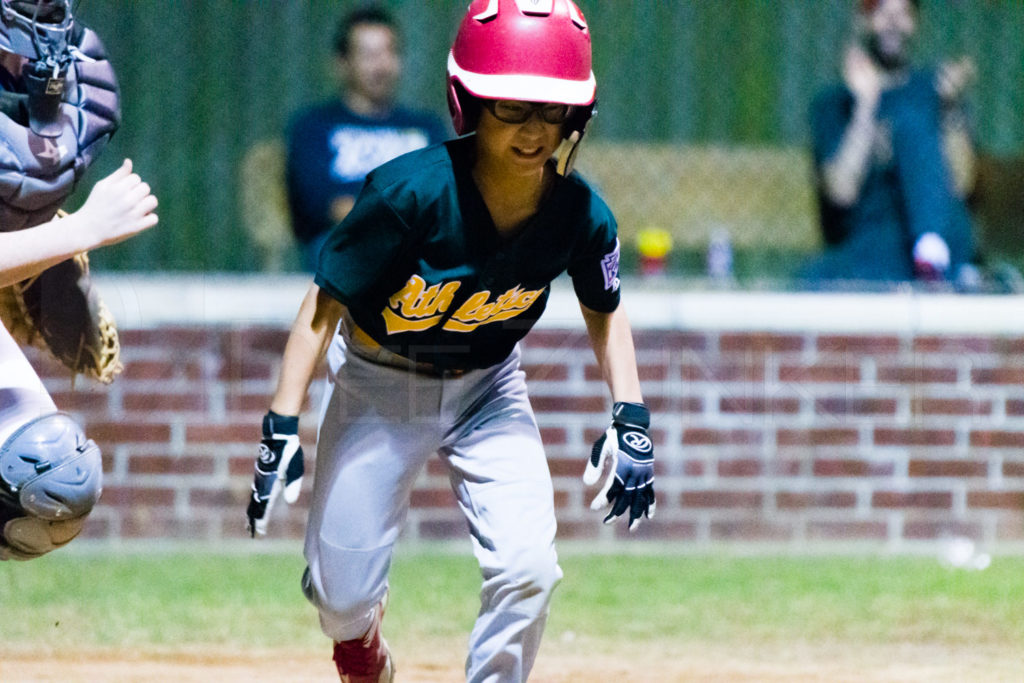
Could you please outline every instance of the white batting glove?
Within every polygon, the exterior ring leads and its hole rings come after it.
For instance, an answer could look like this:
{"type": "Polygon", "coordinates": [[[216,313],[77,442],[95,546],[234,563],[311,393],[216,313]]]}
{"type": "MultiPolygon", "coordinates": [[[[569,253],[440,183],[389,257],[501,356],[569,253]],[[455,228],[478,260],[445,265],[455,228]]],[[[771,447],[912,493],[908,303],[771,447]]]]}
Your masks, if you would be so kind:
{"type": "Polygon", "coordinates": [[[247,508],[248,528],[251,536],[265,535],[268,519],[278,495],[282,493],[286,504],[294,503],[299,497],[304,469],[304,458],[298,435],[298,416],[282,416],[270,411],[263,417],[262,432],[263,438],[260,444],[259,455],[255,464],[255,473],[251,497],[247,508]]]}
{"type": "Polygon", "coordinates": [[[607,464],[608,472],[604,485],[591,504],[591,509],[597,510],[611,505],[611,510],[604,519],[605,524],[629,510],[629,530],[633,531],[643,517],[653,518],[655,509],[653,444],[647,432],[650,421],[650,412],[644,404],[619,402],[614,405],[612,424],[594,445],[583,476],[584,483],[589,486],[597,483],[607,464]]]}

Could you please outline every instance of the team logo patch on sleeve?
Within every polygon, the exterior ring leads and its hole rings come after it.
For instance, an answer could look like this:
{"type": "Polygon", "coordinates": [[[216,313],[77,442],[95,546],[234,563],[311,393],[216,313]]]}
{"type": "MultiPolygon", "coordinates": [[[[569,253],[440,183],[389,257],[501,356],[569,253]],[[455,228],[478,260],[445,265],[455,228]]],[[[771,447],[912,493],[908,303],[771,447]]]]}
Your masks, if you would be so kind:
{"type": "Polygon", "coordinates": [[[613,251],[604,256],[601,263],[605,289],[611,291],[616,291],[620,285],[619,271],[620,251],[620,246],[617,238],[613,251]]]}

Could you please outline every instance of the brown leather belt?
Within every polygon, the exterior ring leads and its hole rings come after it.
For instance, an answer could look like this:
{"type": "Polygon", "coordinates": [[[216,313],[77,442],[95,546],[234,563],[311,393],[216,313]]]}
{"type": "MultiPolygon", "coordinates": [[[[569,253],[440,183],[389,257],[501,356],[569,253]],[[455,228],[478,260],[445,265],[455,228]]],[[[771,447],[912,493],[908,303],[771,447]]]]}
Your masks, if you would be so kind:
{"type": "Polygon", "coordinates": [[[347,311],[342,316],[340,330],[348,350],[363,359],[375,364],[382,365],[437,378],[457,378],[466,374],[467,370],[461,369],[445,369],[430,363],[414,361],[401,355],[386,349],[358,326],[347,311]]]}

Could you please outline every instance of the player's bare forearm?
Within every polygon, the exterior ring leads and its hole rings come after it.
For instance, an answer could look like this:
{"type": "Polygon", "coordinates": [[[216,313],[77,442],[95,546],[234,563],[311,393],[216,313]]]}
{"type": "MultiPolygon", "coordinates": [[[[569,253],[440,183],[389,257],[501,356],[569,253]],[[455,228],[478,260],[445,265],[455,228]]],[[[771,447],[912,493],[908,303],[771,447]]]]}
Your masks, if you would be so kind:
{"type": "Polygon", "coordinates": [[[299,415],[301,411],[313,376],[332,338],[343,310],[343,305],[331,297],[313,283],[307,292],[290,332],[283,355],[277,387],[270,406],[271,410],[281,415],[299,415]]]}
{"type": "Polygon", "coordinates": [[[98,247],[119,242],[156,225],[158,219],[156,214],[157,200],[151,193],[149,185],[133,172],[130,160],[126,160],[117,170],[96,183],[83,206],[72,214],[56,218],[35,227],[13,232],[0,232],[0,287],[12,284],[33,276],[81,252],[98,247]]]}
{"type": "Polygon", "coordinates": [[[79,239],[80,232],[74,229],[75,217],[70,216],[62,219],[55,218],[49,222],[36,227],[14,232],[0,232],[0,287],[5,287],[29,278],[85,249],[90,245],[79,239]]]}
{"type": "Polygon", "coordinates": [[[592,348],[603,378],[609,387],[614,402],[644,403],[637,370],[631,327],[625,309],[620,305],[613,313],[603,313],[591,310],[581,304],[581,308],[592,348]]]}

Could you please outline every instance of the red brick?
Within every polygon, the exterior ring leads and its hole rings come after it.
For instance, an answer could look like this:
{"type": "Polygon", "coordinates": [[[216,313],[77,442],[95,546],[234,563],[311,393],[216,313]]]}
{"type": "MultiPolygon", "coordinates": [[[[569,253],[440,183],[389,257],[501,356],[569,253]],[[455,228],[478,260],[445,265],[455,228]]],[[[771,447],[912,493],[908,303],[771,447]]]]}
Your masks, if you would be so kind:
{"type": "Polygon", "coordinates": [[[712,521],[710,528],[710,537],[716,540],[777,541],[786,540],[792,538],[794,534],[794,529],[792,525],[777,523],[771,523],[759,520],[746,519],[731,521],[712,521]]]}
{"type": "MultiPolygon", "coordinates": [[[[257,414],[261,416],[267,412],[271,399],[270,393],[236,393],[230,390],[225,397],[225,409],[231,413],[246,413],[257,414]]],[[[303,407],[303,412],[307,412],[311,406],[308,398],[303,407]]]]}
{"type": "Polygon", "coordinates": [[[960,355],[975,353],[992,353],[996,348],[995,339],[983,337],[944,336],[929,336],[917,337],[913,344],[913,351],[920,353],[940,353],[960,355]]]}
{"type": "Polygon", "coordinates": [[[224,381],[270,380],[276,377],[279,365],[279,359],[261,358],[224,358],[220,365],[217,378],[224,381]]]}
{"type": "Polygon", "coordinates": [[[827,491],[787,492],[783,491],[777,493],[775,497],[776,507],[780,509],[834,508],[851,508],[856,506],[857,498],[855,493],[847,491],[827,491]]]}
{"type": "MultiPolygon", "coordinates": [[[[668,378],[667,366],[660,364],[639,364],[637,368],[639,379],[643,382],[657,382],[664,381],[668,378]]],[[[584,378],[589,381],[603,381],[603,377],[597,364],[588,364],[584,370],[584,378]]]]}
{"type": "MultiPolygon", "coordinates": [[[[123,520],[121,534],[124,538],[149,538],[193,540],[211,538],[211,531],[216,525],[212,520],[182,519],[169,515],[149,515],[137,518],[129,516],[123,520]]],[[[244,517],[239,526],[244,528],[244,517]]]]}
{"type": "Polygon", "coordinates": [[[603,396],[531,396],[530,401],[536,413],[610,413],[610,405],[603,396]]]}
{"type": "Polygon", "coordinates": [[[118,507],[168,507],[173,505],[176,493],[174,489],[164,487],[146,486],[148,487],[105,486],[100,501],[100,505],[118,507]]]}
{"type": "Polygon", "coordinates": [[[205,396],[201,394],[138,393],[126,393],[123,398],[123,408],[128,411],[151,412],[201,412],[207,410],[207,401],[205,396]]]}
{"type": "Polygon", "coordinates": [[[1017,356],[1024,355],[1024,337],[1016,336],[1008,337],[997,338],[993,340],[994,346],[994,351],[1002,355],[1013,356],[1017,356]]]}
{"type": "Polygon", "coordinates": [[[173,349],[188,349],[194,351],[202,350],[212,346],[221,334],[218,328],[198,326],[180,327],[164,326],[156,329],[133,329],[119,330],[119,338],[123,348],[155,347],[173,349]]]}
{"type": "Polygon", "coordinates": [[[1018,462],[1004,462],[1002,470],[1003,476],[1008,477],[1024,477],[1024,462],[1018,462]]]}
{"type": "Polygon", "coordinates": [[[593,540],[598,538],[601,532],[602,525],[598,513],[594,513],[595,521],[590,521],[576,522],[559,520],[557,527],[556,538],[560,540],[593,540]]]}
{"type": "Polygon", "coordinates": [[[709,350],[712,346],[707,335],[700,333],[691,333],[678,331],[660,330],[641,330],[633,329],[634,344],[637,350],[666,350],[676,353],[686,351],[701,352],[709,350]]]}
{"type": "Polygon", "coordinates": [[[424,520],[419,523],[418,530],[420,538],[427,540],[445,540],[453,538],[463,538],[467,533],[467,524],[463,519],[442,520],[424,520]]]}
{"type": "Polygon", "coordinates": [[[772,354],[803,351],[805,347],[805,337],[798,335],[786,335],[763,333],[728,333],[720,335],[719,345],[721,352],[743,352],[767,354],[772,354]]]}
{"type": "Polygon", "coordinates": [[[1005,411],[1008,416],[1017,417],[1024,416],[1024,400],[1014,399],[1010,399],[1006,401],[1005,411]]]}
{"type": "Polygon", "coordinates": [[[757,430],[691,428],[684,430],[682,443],[686,445],[756,445],[762,443],[764,436],[762,432],[757,430]]]}
{"type": "Polygon", "coordinates": [[[526,374],[527,382],[540,381],[567,381],[569,377],[568,365],[557,363],[547,363],[545,364],[523,364],[522,368],[526,374]]]}
{"type": "Polygon", "coordinates": [[[720,460],[718,464],[718,475],[724,477],[756,477],[762,475],[764,471],[764,463],[760,460],[749,458],[739,459],[720,460]]]}
{"type": "Polygon", "coordinates": [[[779,381],[790,383],[831,383],[854,384],[859,382],[861,377],[859,368],[851,365],[818,364],[808,366],[802,365],[783,365],[779,367],[779,381]]]}
{"type": "Polygon", "coordinates": [[[903,526],[903,537],[907,539],[920,540],[935,540],[947,538],[954,536],[973,538],[978,538],[983,534],[979,525],[966,522],[958,522],[944,519],[940,521],[921,520],[906,521],[903,526]]]}
{"type": "Polygon", "coordinates": [[[1024,447],[1024,432],[1015,432],[991,430],[989,431],[972,431],[970,435],[970,443],[972,447],[987,448],[1011,448],[1015,449],[1024,447]]]}
{"type": "Polygon", "coordinates": [[[449,488],[428,489],[418,488],[412,491],[410,502],[411,508],[443,508],[454,507],[456,503],[455,497],[449,488]]]}
{"type": "Polygon", "coordinates": [[[777,445],[782,446],[849,446],[858,445],[860,438],[857,429],[835,428],[809,428],[800,430],[788,429],[780,429],[777,433],[777,445]]]}
{"type": "Polygon", "coordinates": [[[807,522],[806,529],[806,536],[812,540],[883,540],[888,537],[887,523],[875,521],[819,521],[815,520],[807,522]]]}
{"type": "Polygon", "coordinates": [[[690,521],[664,519],[664,515],[660,514],[653,519],[645,519],[630,533],[626,524],[616,524],[615,533],[618,538],[625,540],[662,540],[674,542],[692,540],[697,538],[697,524],[690,521]]]}
{"type": "Polygon", "coordinates": [[[969,399],[965,398],[959,399],[953,398],[949,399],[931,398],[914,398],[911,403],[911,412],[916,415],[943,415],[966,416],[977,416],[990,415],[992,411],[992,402],[988,400],[969,399]]]}
{"type": "Polygon", "coordinates": [[[891,476],[895,470],[892,462],[884,461],[849,459],[816,459],[813,464],[813,474],[817,477],[878,477],[891,476]]]}
{"type": "Polygon", "coordinates": [[[680,497],[680,505],[685,508],[760,508],[762,504],[763,494],[756,491],[740,491],[708,490],[706,491],[691,491],[682,493],[680,497]]]}
{"type": "Polygon", "coordinates": [[[952,507],[952,493],[947,491],[907,492],[877,491],[872,495],[872,507],[887,509],[906,508],[948,509],[952,507]]]}
{"type": "Polygon", "coordinates": [[[568,436],[566,428],[556,427],[542,427],[539,429],[542,441],[546,445],[565,445],[568,441],[568,436]]]}
{"type": "MultiPolygon", "coordinates": [[[[579,458],[548,458],[548,464],[549,470],[552,477],[581,477],[585,468],[585,459],[584,454],[580,454],[579,458]]],[[[448,474],[446,469],[443,474],[448,474]]]]}
{"type": "Polygon", "coordinates": [[[535,329],[529,332],[523,341],[524,347],[531,349],[576,350],[590,350],[591,348],[586,332],[579,331],[547,330],[535,329]]]}
{"type": "Polygon", "coordinates": [[[802,460],[789,458],[777,457],[769,460],[766,469],[766,475],[776,477],[787,477],[798,476],[802,469],[802,460]]]}
{"type": "Polygon", "coordinates": [[[874,432],[874,443],[878,446],[954,446],[956,439],[954,430],[902,429],[876,428],[874,432]]]}
{"type": "Polygon", "coordinates": [[[659,414],[670,415],[693,414],[699,414],[703,412],[703,401],[700,397],[688,396],[669,396],[645,395],[645,402],[652,413],[652,419],[657,420],[659,414]]]}
{"type": "Polygon", "coordinates": [[[126,421],[117,423],[105,422],[91,422],[87,427],[88,435],[102,447],[106,444],[135,443],[164,443],[170,440],[170,425],[163,423],[153,423],[126,421]]]}
{"type": "MultiPolygon", "coordinates": [[[[230,457],[228,460],[228,474],[233,477],[245,477],[249,478],[253,477],[255,461],[258,453],[255,443],[252,449],[252,455],[230,457]]],[[[307,468],[311,465],[307,462],[307,468]]]]}
{"type": "Polygon", "coordinates": [[[994,508],[1010,510],[1024,510],[1024,492],[1020,491],[969,491],[967,494],[967,506],[970,508],[982,508],[989,509],[994,508]]]}
{"type": "Polygon", "coordinates": [[[704,460],[691,460],[689,459],[684,461],[683,466],[683,472],[685,476],[690,477],[704,476],[706,466],[704,460]]]}
{"type": "MultiPolygon", "coordinates": [[[[190,507],[222,508],[229,514],[233,511],[242,510],[247,503],[250,491],[246,490],[233,491],[225,489],[192,488],[188,493],[188,499],[190,507]]],[[[298,506],[303,507],[301,498],[291,506],[298,506]]]]}
{"type": "Polygon", "coordinates": [[[897,408],[897,403],[896,399],[871,398],[828,397],[815,400],[815,410],[818,415],[881,415],[888,416],[895,415],[897,408]]]}
{"type": "Polygon", "coordinates": [[[1018,367],[999,367],[997,368],[976,368],[971,371],[971,380],[973,384],[978,385],[994,384],[997,385],[1010,385],[1019,386],[1024,384],[1024,368],[1018,367]]]}
{"type": "Polygon", "coordinates": [[[956,368],[950,367],[892,366],[879,365],[876,370],[876,380],[881,383],[906,384],[946,384],[958,382],[958,373],[956,368]]]}
{"type": "Polygon", "coordinates": [[[252,444],[255,449],[261,437],[261,428],[260,423],[255,421],[251,423],[247,422],[223,424],[186,424],[186,440],[189,444],[204,443],[215,443],[219,444],[238,443],[252,444]]]}
{"type": "Polygon", "coordinates": [[[821,352],[863,354],[873,354],[896,353],[900,351],[900,341],[898,337],[884,336],[873,336],[821,335],[817,341],[817,349],[821,352]]]}
{"type": "Polygon", "coordinates": [[[751,414],[794,414],[800,412],[800,400],[796,398],[785,398],[723,397],[718,404],[720,412],[728,414],[744,413],[751,414]]]}
{"type": "Polygon", "coordinates": [[[168,475],[179,474],[212,474],[215,469],[215,460],[211,457],[180,457],[131,455],[128,459],[128,473],[133,474],[168,475]]]}
{"type": "Polygon", "coordinates": [[[765,378],[765,366],[761,363],[743,363],[723,361],[712,361],[700,364],[684,363],[680,370],[681,380],[693,382],[705,381],[722,382],[763,382],[765,378]]]}
{"type": "Polygon", "coordinates": [[[94,513],[87,517],[82,531],[78,538],[101,539],[105,539],[114,537],[114,532],[111,520],[100,518],[100,516],[94,513]]]}
{"type": "Polygon", "coordinates": [[[289,330],[279,327],[247,327],[231,330],[227,343],[246,352],[264,354],[279,358],[282,354],[289,334],[289,330]]]}
{"type": "Polygon", "coordinates": [[[135,360],[124,363],[124,371],[122,377],[129,379],[153,381],[160,380],[167,380],[181,376],[181,367],[175,362],[168,360],[135,360]]]}
{"type": "Polygon", "coordinates": [[[987,463],[979,461],[951,460],[938,460],[912,459],[909,464],[908,469],[909,476],[916,477],[955,477],[959,478],[970,477],[987,477],[988,469],[987,463]]]}
{"type": "Polygon", "coordinates": [[[59,410],[105,417],[109,409],[109,391],[105,388],[98,390],[91,387],[87,390],[77,389],[66,391],[49,391],[51,397],[59,410]]]}

